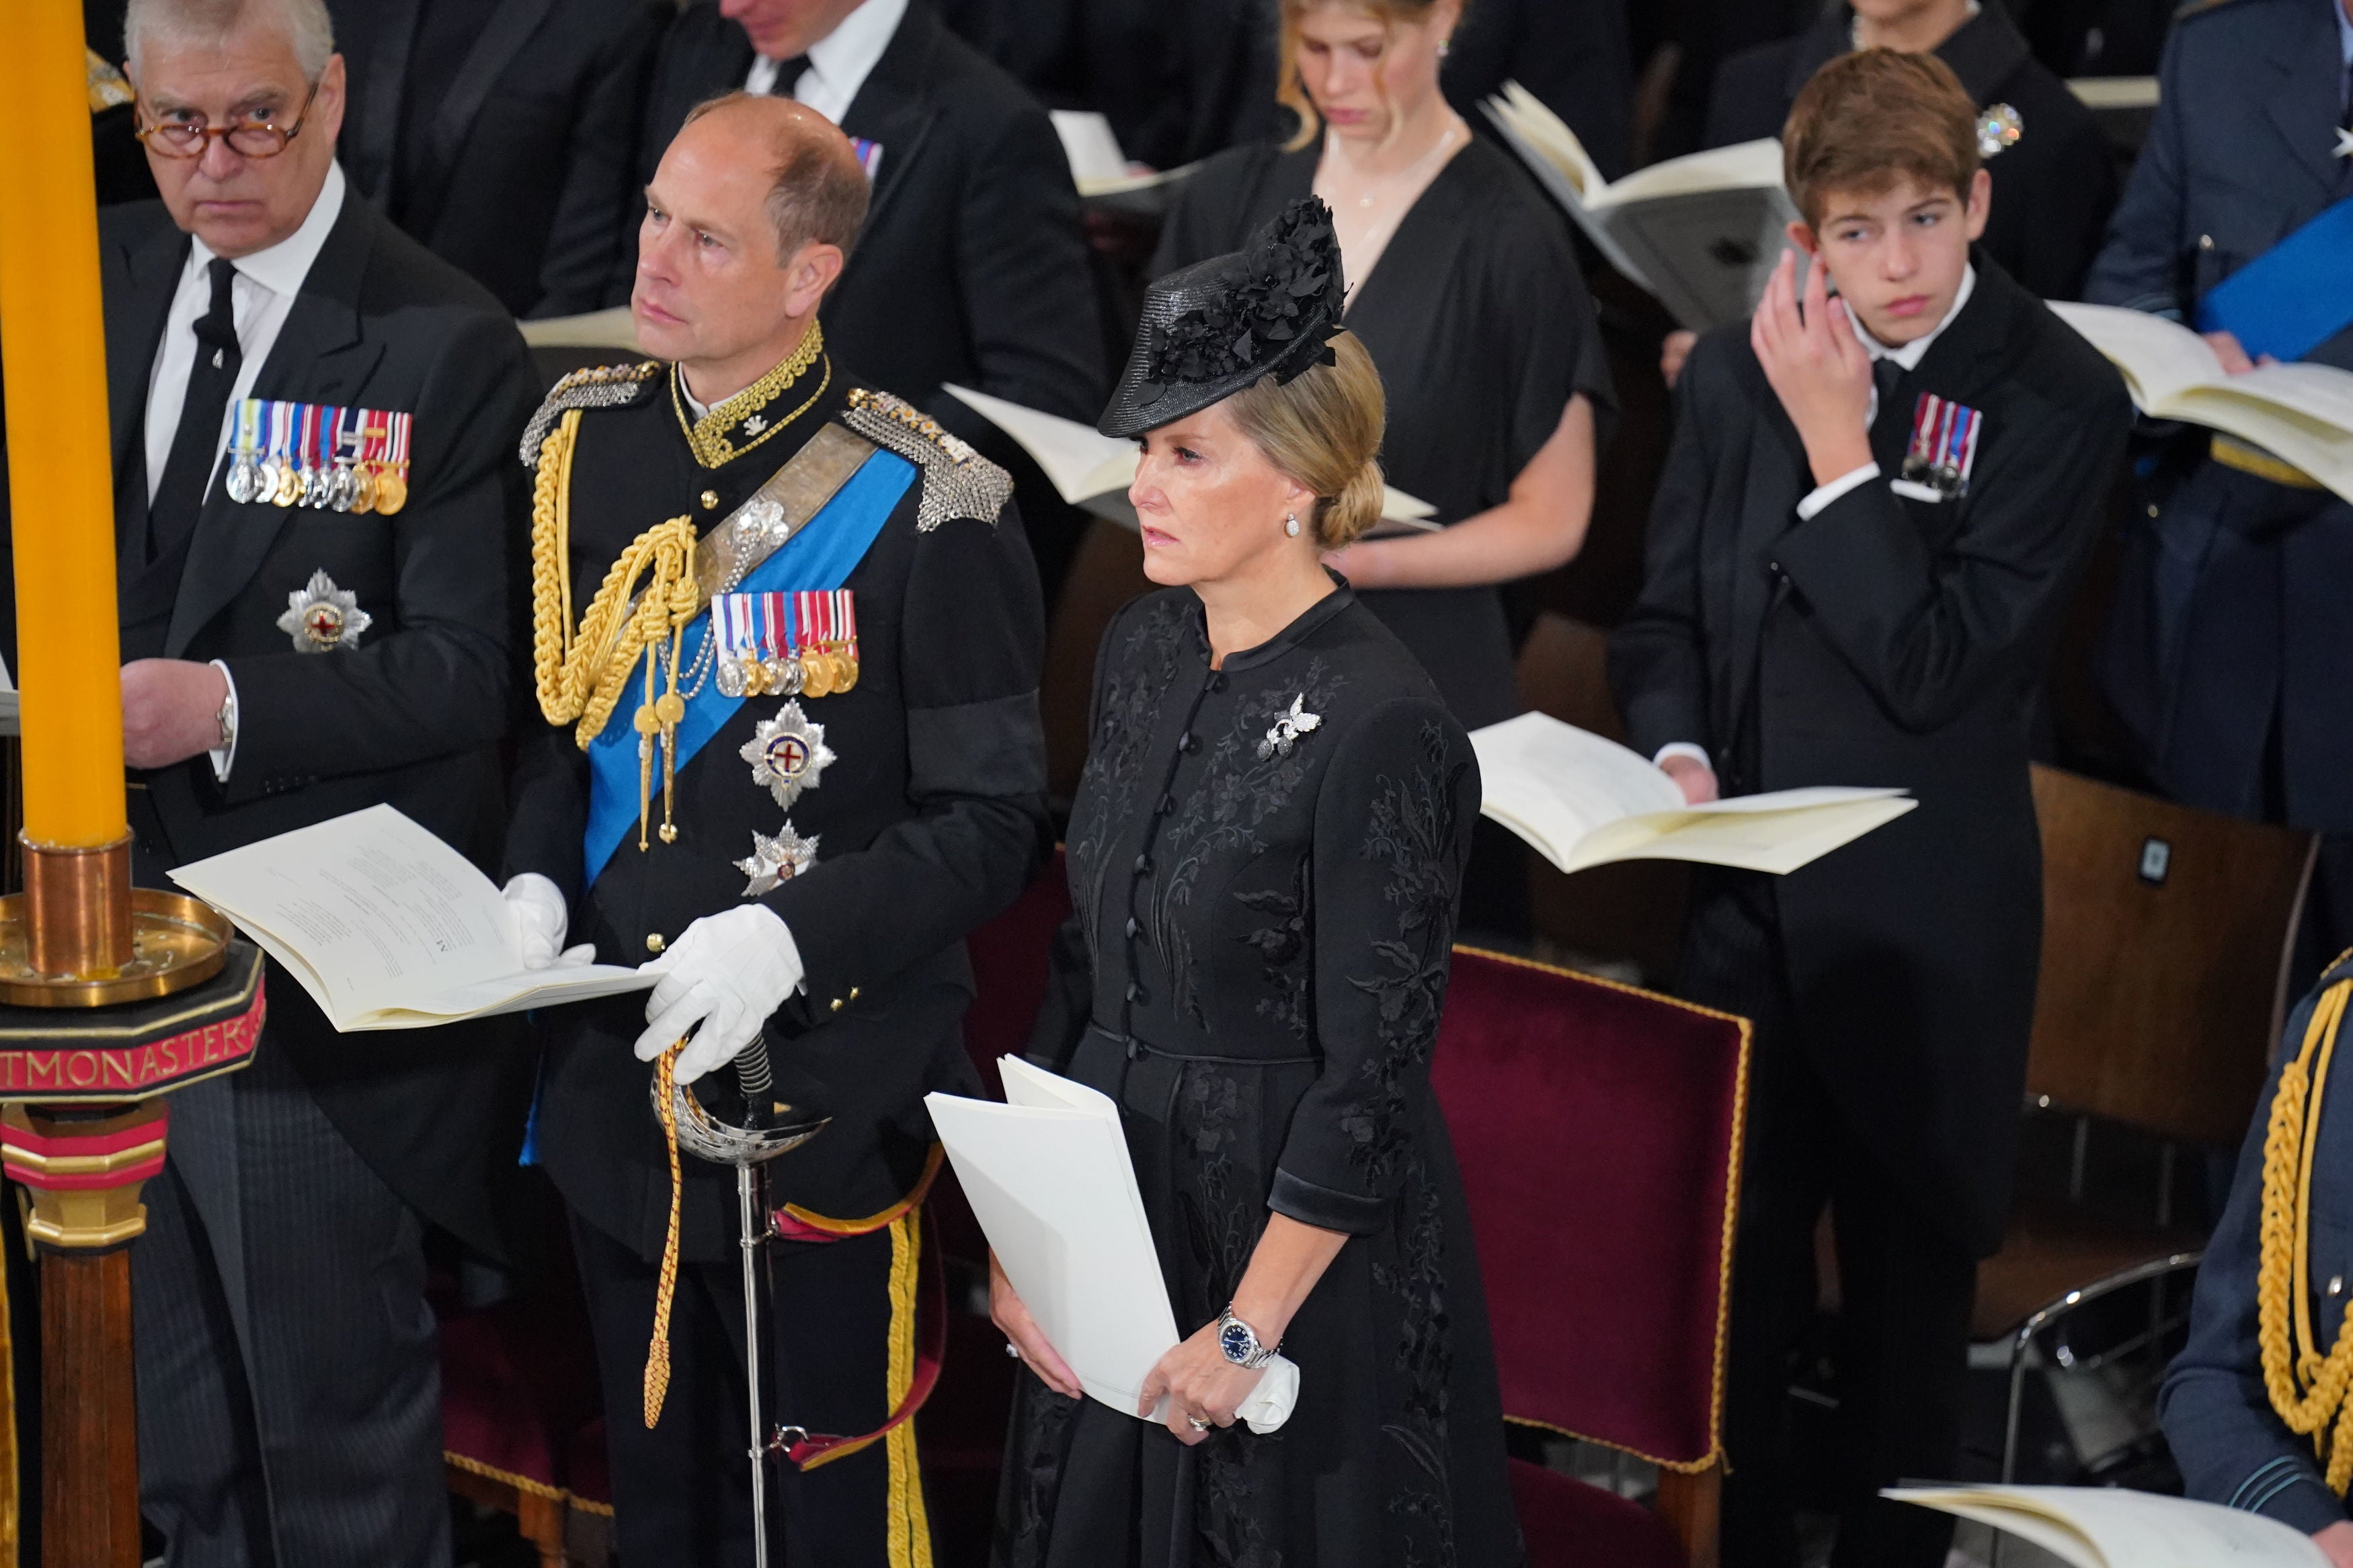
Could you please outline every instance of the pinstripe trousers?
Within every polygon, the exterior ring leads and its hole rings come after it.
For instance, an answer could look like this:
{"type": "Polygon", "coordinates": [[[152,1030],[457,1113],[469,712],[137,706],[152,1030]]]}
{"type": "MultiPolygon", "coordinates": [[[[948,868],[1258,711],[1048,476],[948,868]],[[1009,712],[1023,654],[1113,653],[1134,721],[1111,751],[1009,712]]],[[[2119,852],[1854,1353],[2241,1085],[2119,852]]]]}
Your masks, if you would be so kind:
{"type": "Polygon", "coordinates": [[[448,1568],[451,1557],[442,1468],[436,1323],[425,1298],[421,1221],[351,1149],[266,1033],[251,1067],[173,1096],[167,1169],[147,1185],[148,1231],[132,1251],[142,1512],[168,1539],[168,1568],[448,1568]]]}

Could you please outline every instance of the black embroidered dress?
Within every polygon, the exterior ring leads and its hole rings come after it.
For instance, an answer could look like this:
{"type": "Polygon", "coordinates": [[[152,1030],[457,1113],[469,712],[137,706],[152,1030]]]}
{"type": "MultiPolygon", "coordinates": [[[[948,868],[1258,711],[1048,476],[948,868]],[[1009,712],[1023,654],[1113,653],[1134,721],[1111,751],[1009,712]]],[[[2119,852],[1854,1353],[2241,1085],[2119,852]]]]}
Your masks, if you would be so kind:
{"type": "Polygon", "coordinates": [[[1455,1165],[1427,1074],[1448,973],[1461,868],[1481,797],[1469,741],[1404,647],[1343,586],[1269,642],[1211,668],[1198,600],[1185,589],[1145,595],[1114,618],[1098,657],[1090,747],[1067,841],[1075,915],[1034,1056],[1117,1099],[1181,1332],[1192,1332],[1228,1305],[1271,1210],[1351,1237],[1288,1327],[1282,1350],[1302,1370],[1299,1403],[1287,1426],[1263,1437],[1237,1424],[1188,1450],[1164,1429],[1088,1400],[1065,1400],[1023,1372],[1007,1459],[996,1563],[1007,1568],[1501,1568],[1522,1560],[1504,1470],[1499,1400],[1474,1252],[1455,1165]]]}

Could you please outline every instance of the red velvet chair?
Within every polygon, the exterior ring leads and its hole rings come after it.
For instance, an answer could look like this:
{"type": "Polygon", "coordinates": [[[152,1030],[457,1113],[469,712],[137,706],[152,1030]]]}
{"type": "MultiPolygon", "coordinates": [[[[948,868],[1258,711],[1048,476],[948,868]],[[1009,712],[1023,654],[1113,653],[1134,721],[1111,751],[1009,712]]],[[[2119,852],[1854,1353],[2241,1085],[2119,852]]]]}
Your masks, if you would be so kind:
{"type": "MultiPolygon", "coordinates": [[[[934,1185],[926,1211],[954,1282],[965,1283],[968,1295],[952,1299],[946,1352],[939,1383],[915,1425],[940,1568],[980,1568],[987,1563],[1015,1369],[978,1294],[987,1278],[987,1241],[948,1168],[934,1185]]],[[[1024,1049],[1046,989],[1050,942],[1071,909],[1060,851],[1016,904],[967,939],[978,988],[965,1022],[965,1043],[990,1097],[1001,1094],[997,1060],[1024,1049]]]]}
{"type": "Polygon", "coordinates": [[[1534,1567],[1608,1563],[1618,1568],[1709,1568],[1715,1562],[1725,1335],[1749,1032],[1744,1020],[1546,965],[1458,948],[1431,1071],[1460,1164],[1479,1250],[1507,1419],[1630,1452],[1660,1467],[1655,1514],[1568,1477],[1515,1461],[1512,1481],[1534,1567]]]}
{"type": "Polygon", "coordinates": [[[581,1430],[596,1419],[599,1398],[589,1334],[568,1255],[550,1258],[545,1275],[523,1294],[487,1309],[467,1310],[438,1299],[445,1467],[450,1490],[515,1516],[519,1531],[536,1549],[543,1568],[563,1568],[580,1560],[565,1549],[574,1506],[572,1468],[581,1430]]]}

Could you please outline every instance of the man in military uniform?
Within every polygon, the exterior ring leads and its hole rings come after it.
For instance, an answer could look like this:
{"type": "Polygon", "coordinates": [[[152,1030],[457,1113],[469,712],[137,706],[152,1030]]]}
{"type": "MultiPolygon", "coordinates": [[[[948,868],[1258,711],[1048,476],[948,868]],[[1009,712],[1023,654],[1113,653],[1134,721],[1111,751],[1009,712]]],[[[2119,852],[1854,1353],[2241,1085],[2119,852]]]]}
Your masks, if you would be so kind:
{"type": "Polygon", "coordinates": [[[2161,1423],[2191,1498],[2259,1513],[2307,1532],[2337,1568],[2353,1568],[2353,1522],[2348,1522],[2345,1492],[2353,1478],[2353,1433],[2341,1424],[2353,1342],[2345,1335],[2353,1258],[2353,1051],[2339,1050],[2342,1014],[2353,989],[2353,952],[2339,957],[2287,1021],[2278,1066],[2246,1136],[2231,1194],[2199,1270],[2188,1341],[2166,1376],[2159,1401],[2161,1423]]]}
{"type": "Polygon", "coordinates": [[[525,433],[522,456],[537,475],[533,540],[536,683],[546,726],[524,740],[510,843],[511,896],[544,962],[572,935],[607,956],[646,955],[662,977],[651,994],[551,1015],[536,1130],[538,1153],[569,1204],[605,1389],[620,1553],[631,1563],[738,1564],[752,1560],[737,1212],[731,1172],[686,1157],[681,1211],[649,1086],[655,1060],[689,1084],[764,1039],[786,1084],[814,1085],[832,1120],[813,1141],[768,1165],[782,1239],[770,1242],[776,1307],[768,1330],[772,1417],[806,1432],[880,1438],[794,1458],[769,1521],[788,1564],[888,1568],[930,1559],[908,1405],[919,1236],[914,1202],[937,1156],[920,1098],[930,1089],[974,1089],[958,1028],[973,984],[961,938],[1018,896],[1044,847],[1044,759],[1036,698],[1043,626],[1034,573],[1004,475],[894,398],[850,382],[828,353],[816,314],[863,216],[867,182],[846,138],[803,105],[735,93],[698,109],[662,159],[651,184],[632,305],[640,345],[670,360],[583,372],[558,384],[525,433]],[[649,1345],[669,1304],[667,1397],[649,1387],[649,1345]]]}
{"type": "MultiPolygon", "coordinates": [[[[2307,952],[2311,965],[2353,940],[2353,738],[2340,720],[2344,692],[2353,686],[2353,505],[2270,454],[2198,426],[2181,426],[2145,458],[2147,477],[2103,657],[2102,681],[2155,783],[2173,798],[2205,808],[2316,829],[2326,835],[2307,952]]],[[[2353,246],[2321,230],[2353,219],[2353,0],[2199,0],[2179,12],[2162,59],[2160,105],[2084,294],[2088,300],[2155,311],[2204,331],[2226,369],[2243,373],[2265,352],[2353,370],[2353,246]],[[2313,342],[2242,343],[2231,330],[2224,286],[2233,280],[2328,328],[2313,342]],[[2336,269],[2305,268],[2298,252],[2336,257],[2336,269]]]]}

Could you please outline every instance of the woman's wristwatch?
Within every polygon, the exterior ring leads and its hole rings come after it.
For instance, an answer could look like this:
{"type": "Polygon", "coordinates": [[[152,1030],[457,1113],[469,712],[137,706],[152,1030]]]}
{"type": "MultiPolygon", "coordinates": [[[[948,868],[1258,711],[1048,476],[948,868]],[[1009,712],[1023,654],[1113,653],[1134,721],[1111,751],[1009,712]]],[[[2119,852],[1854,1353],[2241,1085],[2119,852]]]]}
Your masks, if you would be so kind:
{"type": "Polygon", "coordinates": [[[1252,1327],[1236,1316],[1229,1304],[1218,1320],[1218,1342],[1225,1359],[1250,1371],[1263,1368],[1274,1358],[1280,1346],[1263,1346],[1252,1327]]]}

